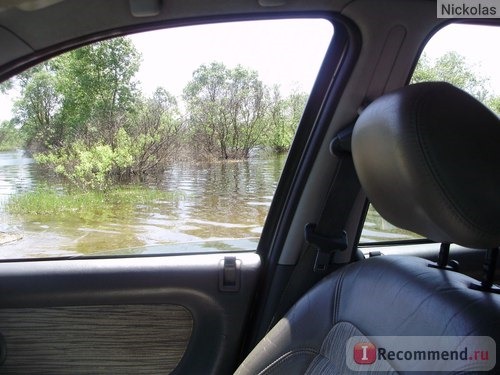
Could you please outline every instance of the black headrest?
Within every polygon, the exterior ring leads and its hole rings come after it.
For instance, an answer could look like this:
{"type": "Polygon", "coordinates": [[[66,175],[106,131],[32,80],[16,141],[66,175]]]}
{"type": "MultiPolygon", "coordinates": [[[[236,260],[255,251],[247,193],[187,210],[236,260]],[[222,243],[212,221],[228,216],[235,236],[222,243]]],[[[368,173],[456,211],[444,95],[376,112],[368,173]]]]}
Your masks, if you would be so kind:
{"type": "Polygon", "coordinates": [[[369,199],[377,211],[387,220],[397,226],[417,233],[437,242],[447,242],[475,248],[491,248],[500,246],[500,119],[486,107],[468,94],[447,83],[439,82],[427,82],[408,86],[378,98],[364,110],[355,125],[352,140],[352,150],[355,166],[361,183],[369,199]]]}

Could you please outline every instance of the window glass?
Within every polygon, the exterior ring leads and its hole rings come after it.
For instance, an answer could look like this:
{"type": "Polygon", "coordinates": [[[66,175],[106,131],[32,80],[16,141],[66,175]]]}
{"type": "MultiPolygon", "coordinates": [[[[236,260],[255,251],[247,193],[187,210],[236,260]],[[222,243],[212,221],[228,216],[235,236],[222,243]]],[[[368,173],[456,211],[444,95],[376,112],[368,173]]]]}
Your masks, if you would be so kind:
{"type": "Polygon", "coordinates": [[[49,257],[255,250],[285,159],[313,83],[333,34],[332,23],[321,19],[292,20],[252,21],[185,27],[144,33],[104,41],[66,53],[20,74],[0,86],[3,96],[0,109],[0,259],[49,257]]]}
{"type": "Polygon", "coordinates": [[[402,241],[422,238],[422,237],[412,232],[396,227],[381,217],[371,204],[367,213],[359,243],[366,243],[383,242],[394,241],[402,241]]]}
{"type": "Polygon", "coordinates": [[[411,79],[412,83],[427,81],[446,81],[464,90],[482,102],[500,116],[500,71],[498,67],[500,60],[500,52],[496,46],[500,37],[500,27],[463,24],[452,24],[440,30],[430,39],[421,56],[411,79]]]}
{"type": "MultiPolygon", "coordinates": [[[[498,44],[500,37],[500,28],[492,26],[482,26],[466,24],[452,24],[438,31],[430,40],[424,49],[411,79],[411,83],[430,81],[446,81],[462,89],[475,97],[497,114],[500,115],[500,69],[498,68],[500,60],[500,50],[492,47],[498,44]]],[[[370,206],[361,236],[360,242],[373,242],[421,238],[416,234],[396,228],[380,217],[374,208],[370,206]]]]}

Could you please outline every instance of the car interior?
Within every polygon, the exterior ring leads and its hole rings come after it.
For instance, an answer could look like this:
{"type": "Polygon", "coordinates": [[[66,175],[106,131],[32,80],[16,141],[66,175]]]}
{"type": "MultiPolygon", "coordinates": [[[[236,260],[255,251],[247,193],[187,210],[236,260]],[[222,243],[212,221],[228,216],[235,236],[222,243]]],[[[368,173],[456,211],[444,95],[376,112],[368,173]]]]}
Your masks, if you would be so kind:
{"type": "Polygon", "coordinates": [[[500,337],[500,302],[497,258],[500,245],[500,151],[496,144],[500,137],[500,118],[492,110],[465,91],[447,82],[409,83],[425,45],[439,30],[453,23],[500,27],[498,18],[451,19],[437,17],[435,0],[240,0],[196,1],[158,0],[0,0],[0,82],[61,53],[106,39],[152,30],[241,21],[309,18],[326,20],[334,26],[334,35],[324,57],[288,154],[255,250],[202,252],[195,247],[179,254],[61,257],[33,259],[2,259],[0,263],[0,374],[313,374],[443,372],[457,373],[500,372],[495,344],[500,337]],[[374,342],[380,337],[488,337],[494,342],[487,361],[463,363],[452,369],[430,370],[423,367],[402,367],[399,361],[381,360],[368,369],[352,359],[351,337],[374,342]],[[361,239],[368,208],[373,207],[389,224],[420,235],[414,239],[368,242],[361,239]]]}

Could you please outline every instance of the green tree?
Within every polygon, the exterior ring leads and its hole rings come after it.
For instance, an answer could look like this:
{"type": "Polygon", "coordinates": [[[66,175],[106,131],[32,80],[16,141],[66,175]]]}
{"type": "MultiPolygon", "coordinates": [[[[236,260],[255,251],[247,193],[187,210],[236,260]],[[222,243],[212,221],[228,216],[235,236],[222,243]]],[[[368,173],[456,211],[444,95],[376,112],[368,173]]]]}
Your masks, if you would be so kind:
{"type": "Polygon", "coordinates": [[[286,152],[289,149],[304,110],[308,96],[306,93],[295,91],[286,98],[283,98],[279,87],[274,85],[272,92],[268,111],[269,133],[269,144],[274,151],[278,153],[286,152]]]}
{"type": "Polygon", "coordinates": [[[95,189],[104,189],[125,175],[129,177],[136,165],[141,163],[136,160],[146,153],[141,147],[149,149],[151,145],[151,131],[147,134],[132,133],[134,114],[141,106],[134,76],[139,69],[140,55],[128,38],[117,38],[86,46],[69,52],[21,73],[16,80],[20,89],[20,97],[15,104],[15,118],[26,139],[27,146],[35,155],[36,160],[81,187],[95,189]]]}
{"type": "Polygon", "coordinates": [[[0,125],[0,151],[7,150],[11,150],[22,147],[23,140],[19,137],[19,133],[13,121],[3,121],[0,125]]]}
{"type": "Polygon", "coordinates": [[[141,103],[137,114],[131,122],[131,125],[128,131],[134,142],[134,149],[132,153],[134,157],[134,163],[130,166],[129,173],[139,176],[141,178],[150,171],[154,170],[163,169],[167,163],[175,158],[179,150],[182,137],[183,125],[176,98],[162,87],[158,87],[151,98],[146,99],[141,103]]]}
{"type": "Polygon", "coordinates": [[[490,97],[486,102],[486,105],[491,109],[498,115],[500,116],[500,96],[490,97]]]}
{"type": "Polygon", "coordinates": [[[152,97],[139,102],[136,109],[120,122],[118,129],[114,135],[111,144],[103,139],[92,142],[82,139],[67,144],[63,147],[37,154],[35,158],[38,163],[45,165],[77,186],[84,189],[105,190],[117,182],[128,182],[134,180],[143,181],[150,172],[156,172],[163,169],[172,158],[179,145],[182,125],[175,97],[162,88],[157,88],[152,97]]]}
{"type": "Polygon", "coordinates": [[[50,147],[60,146],[64,139],[64,129],[61,122],[58,121],[58,115],[61,108],[62,96],[57,89],[57,76],[50,62],[45,62],[18,75],[17,79],[21,92],[21,96],[14,104],[15,120],[20,126],[27,143],[28,148],[32,151],[42,151],[50,147]]]}
{"type": "Polygon", "coordinates": [[[138,93],[133,77],[139,68],[140,56],[128,38],[116,38],[76,49],[39,65],[19,75],[17,80],[21,91],[20,99],[15,103],[16,116],[24,131],[29,148],[35,152],[58,148],[77,139],[82,140],[88,144],[104,141],[112,144],[118,130],[123,124],[124,113],[133,109],[138,93]]]}
{"type": "Polygon", "coordinates": [[[106,141],[111,141],[120,127],[120,121],[123,114],[132,110],[135,101],[139,94],[133,79],[139,68],[141,56],[129,38],[116,38],[86,46],[72,51],[59,57],[54,63],[58,74],[58,89],[63,95],[61,114],[62,122],[71,127],[74,134],[92,142],[97,138],[107,137],[106,141]]]}
{"type": "Polygon", "coordinates": [[[477,72],[477,67],[468,63],[465,57],[454,51],[450,51],[432,62],[424,53],[419,61],[412,76],[411,83],[430,81],[444,81],[452,84],[471,94],[477,99],[482,102],[499,115],[500,115],[500,96],[496,96],[492,95],[488,87],[489,79],[477,72]]]}
{"type": "Polygon", "coordinates": [[[491,96],[488,87],[488,79],[475,71],[475,67],[467,62],[465,57],[454,51],[450,51],[433,61],[428,58],[425,54],[421,57],[416,67],[411,80],[412,83],[431,81],[444,81],[452,84],[471,94],[479,100],[484,102],[491,96]]]}
{"type": "Polygon", "coordinates": [[[2,82],[0,82],[0,92],[1,94],[5,94],[7,92],[11,89],[13,85],[12,84],[12,80],[10,79],[2,82]]]}
{"type": "Polygon", "coordinates": [[[202,153],[225,159],[248,157],[252,148],[263,143],[268,124],[264,120],[267,102],[267,90],[256,72],[240,66],[231,69],[220,63],[214,62],[209,65],[201,65],[193,74],[193,78],[185,87],[183,97],[186,104],[188,116],[188,123],[192,132],[192,139],[202,153]]]}

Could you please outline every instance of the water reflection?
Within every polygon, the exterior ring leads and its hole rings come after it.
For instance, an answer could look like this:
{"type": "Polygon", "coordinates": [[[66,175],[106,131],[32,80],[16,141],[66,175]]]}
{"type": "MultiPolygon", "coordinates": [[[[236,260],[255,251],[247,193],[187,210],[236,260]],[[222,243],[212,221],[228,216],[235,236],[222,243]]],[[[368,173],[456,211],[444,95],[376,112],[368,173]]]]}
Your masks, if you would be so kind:
{"type": "Polygon", "coordinates": [[[258,235],[267,213],[283,163],[283,159],[253,159],[242,162],[232,162],[192,166],[176,166],[167,172],[164,181],[164,188],[173,192],[183,192],[181,200],[172,213],[177,219],[188,226],[183,229],[185,233],[204,239],[223,238],[239,238],[258,235]]]}
{"type": "Polygon", "coordinates": [[[32,176],[33,172],[33,159],[26,156],[23,150],[15,150],[17,151],[0,152],[0,203],[4,203],[10,195],[25,191],[31,190],[35,184],[32,176]]]}
{"type": "MultiPolygon", "coordinates": [[[[197,164],[191,163],[174,165],[165,172],[157,186],[171,192],[174,198],[170,201],[159,201],[150,206],[137,206],[133,212],[125,214],[118,209],[113,212],[100,212],[90,217],[75,216],[70,219],[37,215],[30,217],[22,216],[15,217],[8,214],[1,208],[2,226],[1,231],[6,232],[18,231],[24,237],[16,242],[0,245],[0,258],[37,257],[86,254],[123,254],[194,251],[245,250],[255,248],[264,222],[285,160],[284,156],[253,157],[245,161],[197,164]],[[236,243],[233,239],[246,239],[236,243]]],[[[32,159],[25,157],[22,151],[0,153],[0,198],[3,204],[10,195],[33,189],[43,180],[32,163],[32,159]]]]}

